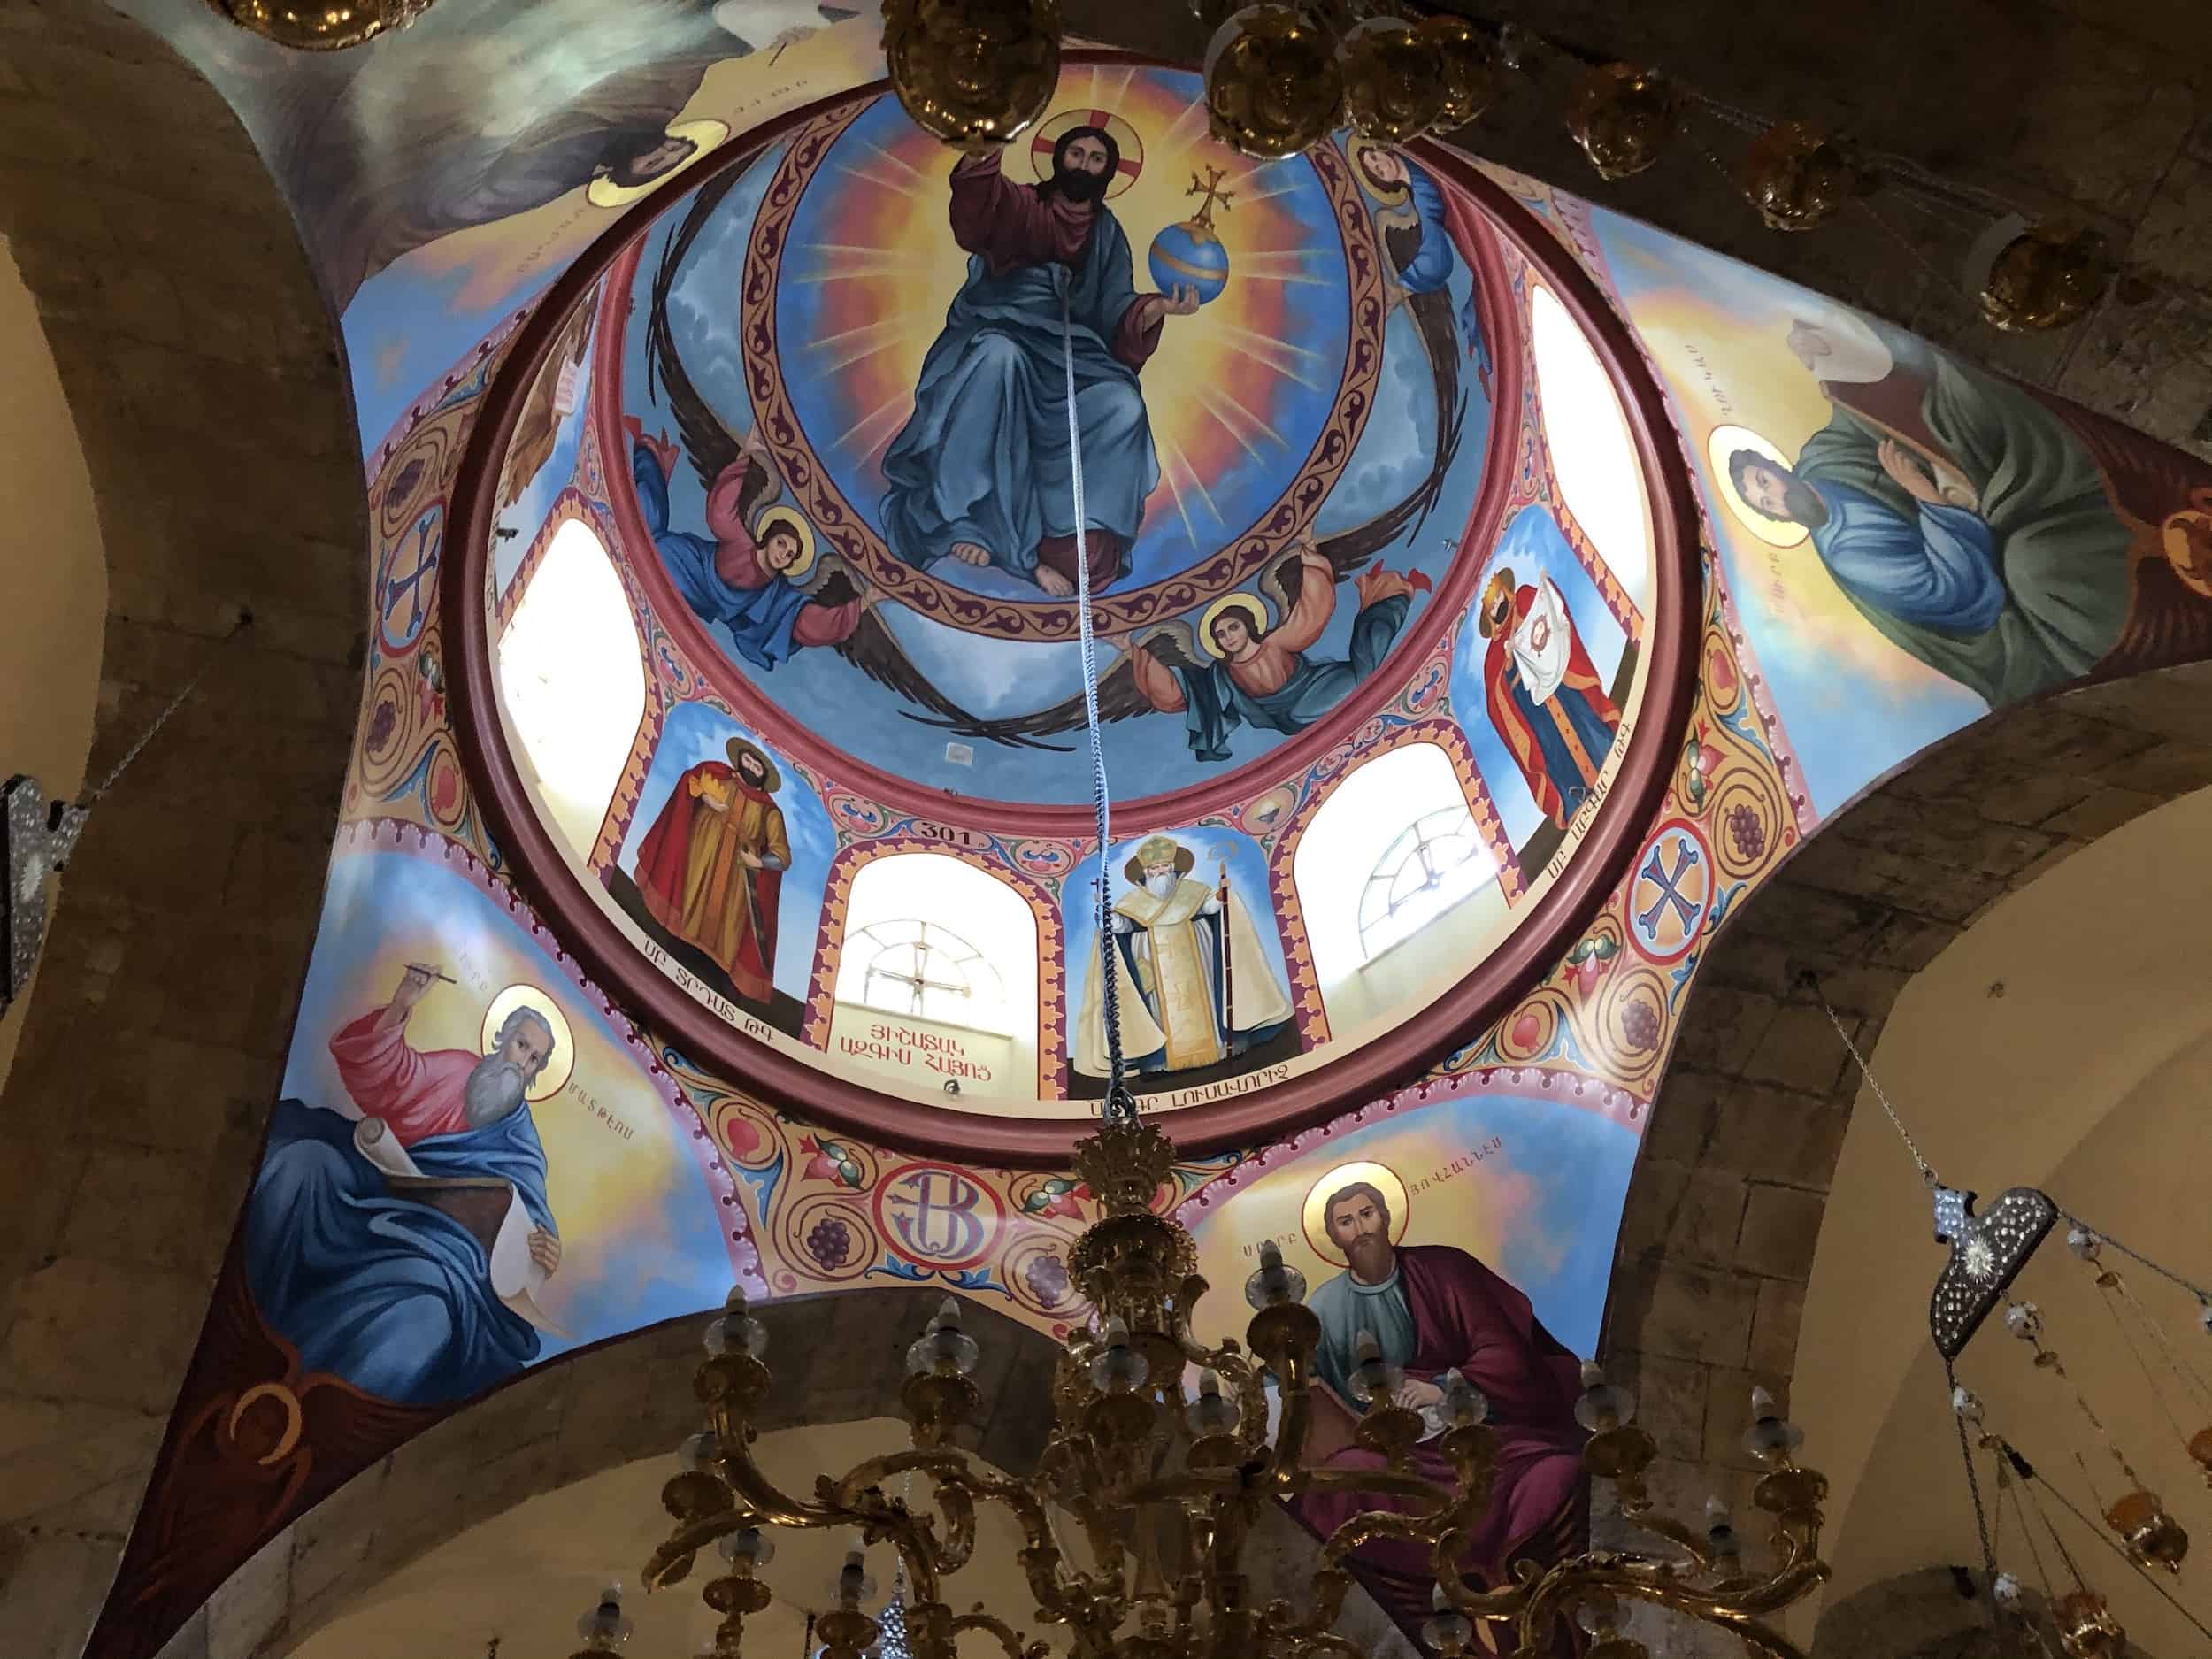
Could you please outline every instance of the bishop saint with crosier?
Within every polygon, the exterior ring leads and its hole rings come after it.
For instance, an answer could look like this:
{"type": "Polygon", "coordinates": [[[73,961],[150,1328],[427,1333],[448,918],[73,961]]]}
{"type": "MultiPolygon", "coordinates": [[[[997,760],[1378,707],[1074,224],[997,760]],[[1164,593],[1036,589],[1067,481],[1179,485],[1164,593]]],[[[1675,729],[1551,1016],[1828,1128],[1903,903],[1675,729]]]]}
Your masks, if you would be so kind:
{"type": "Polygon", "coordinates": [[[1161,343],[1164,319],[1198,310],[1196,292],[1136,293],[1130,242],[1104,196],[1122,167],[1118,142],[1100,127],[1077,126],[1058,137],[1049,180],[1026,186],[1005,177],[996,151],[964,156],[951,171],[950,224],[956,242],[971,255],[968,273],[919,372],[911,417],[885,452],[882,518],[885,539],[897,557],[918,568],[947,557],[964,565],[994,565],[1063,598],[1078,590],[1063,333],[1064,305],[1071,347],[1086,501],[1085,549],[1094,586],[1125,572],[1148,498],[1161,476],[1138,373],[1161,343]]]}
{"type": "Polygon", "coordinates": [[[467,1198],[488,1195],[495,1210],[518,1202],[530,1225],[526,1238],[531,1284],[558,1269],[563,1254],[547,1196],[548,1163],[526,1096],[553,1056],[556,1039],[547,1015],[526,1003],[514,1009],[490,1037],[489,1053],[413,1048],[405,1033],[414,1009],[441,974],[419,964],[408,967],[389,1002],[341,1027],[328,1045],[340,1079],[361,1118],[291,1098],[278,1102],[246,1217],[246,1271],[261,1316],[296,1348],[303,1372],[326,1371],[372,1394],[411,1405],[464,1400],[503,1382],[540,1355],[530,1297],[499,1293],[483,1210],[467,1198]],[[368,1152],[379,1142],[400,1148],[373,1162],[368,1152]],[[413,1171],[405,1182],[393,1179],[393,1164],[413,1171]]]}
{"type": "MultiPolygon", "coordinates": [[[[1116,977],[1124,1057],[1141,1072],[1178,1071],[1214,1065],[1269,1041],[1293,1018],[1289,1000],[1263,950],[1250,912],[1224,878],[1219,886],[1194,877],[1195,855],[1166,835],[1142,841],[1123,870],[1130,887],[1113,904],[1107,952],[1116,977]]],[[[1079,1020],[1074,1066],[1087,1076],[1108,1076],[1102,960],[1088,977],[1079,1020]]]]}
{"type": "Polygon", "coordinates": [[[773,797],[780,778],[763,751],[743,739],[731,738],[726,748],[728,764],[709,760],[684,772],[637,849],[634,878],[649,916],[676,940],[703,951],[728,977],[740,996],[758,1003],[772,1001],[780,879],[792,860],[784,818],[773,797]]]}

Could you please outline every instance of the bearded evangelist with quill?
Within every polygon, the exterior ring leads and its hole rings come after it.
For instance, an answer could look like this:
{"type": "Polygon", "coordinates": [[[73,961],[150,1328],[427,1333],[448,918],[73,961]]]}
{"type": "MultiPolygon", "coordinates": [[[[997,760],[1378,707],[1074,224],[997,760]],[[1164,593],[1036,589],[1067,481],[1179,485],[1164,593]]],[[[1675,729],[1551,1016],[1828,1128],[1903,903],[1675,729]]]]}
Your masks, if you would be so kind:
{"type": "Polygon", "coordinates": [[[413,1010],[436,981],[454,982],[434,965],[410,964],[388,1002],[343,1025],[329,1041],[330,1056],[359,1116],[290,1098],[277,1103],[246,1220],[246,1258],[254,1299],[265,1322],[296,1348],[302,1371],[328,1371],[366,1393],[405,1403],[431,1404],[466,1398],[497,1385],[539,1356],[541,1330],[563,1336],[535,1300],[563,1259],[560,1235],[547,1201],[548,1164],[529,1103],[549,1064],[572,1063],[572,1046],[557,1009],[528,987],[514,987],[493,1006],[514,1001],[487,1035],[487,1052],[415,1049],[404,1034],[413,1010]]]}

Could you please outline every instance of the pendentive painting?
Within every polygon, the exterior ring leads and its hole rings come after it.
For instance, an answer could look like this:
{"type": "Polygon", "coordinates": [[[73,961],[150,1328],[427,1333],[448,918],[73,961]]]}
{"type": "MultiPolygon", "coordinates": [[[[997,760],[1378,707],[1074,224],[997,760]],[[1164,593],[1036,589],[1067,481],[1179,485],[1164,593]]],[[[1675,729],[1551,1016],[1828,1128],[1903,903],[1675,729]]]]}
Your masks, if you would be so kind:
{"type": "MultiPolygon", "coordinates": [[[[1311,1136],[1295,1155],[1248,1164],[1183,1213],[1198,1243],[1200,1272],[1216,1286],[1242,1286],[1269,1241],[1305,1279],[1304,1299],[1322,1325],[1308,1464],[1321,1470],[1380,1467],[1381,1458],[1356,1444],[1362,1405],[1350,1385],[1366,1340],[1402,1375],[1394,1398],[1424,1413],[1427,1431],[1411,1455],[1416,1471],[1446,1486],[1453,1474],[1437,1445],[1447,1425],[1440,1409],[1445,1374],[1455,1370],[1484,1394],[1497,1441],[1496,1477],[1485,1511],[1468,1539],[1464,1569],[1484,1583],[1504,1583],[1518,1562],[1545,1567],[1586,1546],[1590,1489],[1580,1455],[1585,1432],[1574,1419],[1581,1359],[1595,1350],[1618,1217],[1639,1141],[1635,1130],[1594,1111],[1533,1095],[1482,1093],[1445,1099],[1345,1135],[1311,1136]]],[[[1348,1556],[1355,1577],[1412,1640],[1430,1613],[1434,1577],[1426,1550],[1383,1535],[1348,1556]]],[[[1390,1501],[1324,1490],[1294,1499],[1292,1516],[1322,1540],[1360,1510],[1390,1508],[1390,1501]]]]}
{"type": "Polygon", "coordinates": [[[888,94],[834,105],[673,207],[645,241],[628,281],[618,442],[668,593],[724,664],[764,699],[873,767],[972,796],[1074,805],[1088,798],[1076,591],[1088,580],[1103,635],[1094,672],[1119,791],[1146,796],[1219,778],[1320,721],[1406,643],[1458,548],[1479,488],[1493,411],[1488,300],[1475,265],[1494,233],[1415,159],[1356,141],[1265,164],[1211,142],[1194,75],[1113,62],[1067,69],[1057,105],[1031,139],[991,157],[954,157],[918,131],[888,94]]]}
{"type": "Polygon", "coordinates": [[[567,1349],[713,1302],[736,1269],[674,1095],[609,1024],[602,1008],[512,921],[475,874],[433,853],[378,849],[336,858],[284,1086],[245,1216],[243,1243],[248,1281],[261,1320],[296,1356],[296,1379],[331,1379],[378,1399],[411,1406],[442,1406],[474,1396],[567,1349]]]}

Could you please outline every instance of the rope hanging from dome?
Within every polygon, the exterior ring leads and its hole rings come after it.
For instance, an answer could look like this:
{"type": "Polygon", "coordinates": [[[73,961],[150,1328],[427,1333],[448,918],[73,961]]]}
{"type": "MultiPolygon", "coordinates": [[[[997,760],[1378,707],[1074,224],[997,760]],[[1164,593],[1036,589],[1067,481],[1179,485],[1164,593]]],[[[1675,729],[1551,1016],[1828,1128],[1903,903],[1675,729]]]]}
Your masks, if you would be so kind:
{"type": "Polygon", "coordinates": [[[1071,326],[1067,281],[1061,281],[1064,393],[1071,450],[1071,471],[1080,653],[1086,723],[1092,760],[1094,825],[1099,850],[1095,907],[1096,941],[1102,979],[1102,1013],[1109,1065],[1107,1086],[1100,1113],[1106,1122],[1136,1120],[1139,1108],[1126,1080],[1118,1012],[1118,977],[1112,951],[1108,861],[1111,851],[1110,789],[1102,744],[1090,572],[1087,551],[1081,436],[1077,415],[1071,326]]]}

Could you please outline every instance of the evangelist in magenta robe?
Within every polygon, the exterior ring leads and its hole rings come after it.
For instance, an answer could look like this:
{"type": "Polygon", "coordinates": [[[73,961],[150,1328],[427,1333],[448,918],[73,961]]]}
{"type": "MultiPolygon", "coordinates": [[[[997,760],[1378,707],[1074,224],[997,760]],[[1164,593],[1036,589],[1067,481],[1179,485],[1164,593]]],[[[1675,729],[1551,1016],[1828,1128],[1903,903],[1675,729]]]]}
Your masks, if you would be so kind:
{"type": "MultiPolygon", "coordinates": [[[[1581,1389],[1579,1360],[1545,1329],[1526,1296],[1470,1254],[1449,1245],[1399,1246],[1394,1259],[1414,1335],[1411,1355],[1397,1361],[1409,1378],[1435,1383],[1455,1367],[1486,1397],[1496,1449],[1495,1477],[1486,1517],[1473,1534],[1464,1568],[1488,1584],[1502,1580],[1508,1562],[1524,1555],[1548,1562],[1582,1545],[1587,1525],[1587,1485],[1580,1458],[1586,1435],[1572,1416],[1581,1389]]],[[[1410,1635],[1429,1617],[1433,1581],[1427,1548],[1386,1539],[1350,1557],[1356,1578],[1410,1635]]],[[[1390,1502],[1346,1494],[1303,1494],[1289,1506],[1303,1525],[1325,1540],[1341,1522],[1363,1510],[1402,1507],[1390,1502]]],[[[1432,1440],[1412,1454],[1413,1471],[1447,1489],[1454,1483],[1450,1466],[1432,1440]]],[[[1325,1460],[1329,1468],[1381,1468],[1381,1457],[1348,1446],[1325,1460]]]]}

